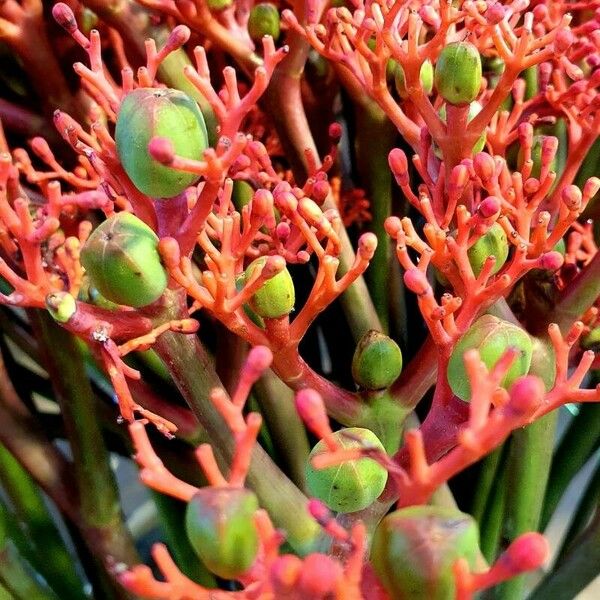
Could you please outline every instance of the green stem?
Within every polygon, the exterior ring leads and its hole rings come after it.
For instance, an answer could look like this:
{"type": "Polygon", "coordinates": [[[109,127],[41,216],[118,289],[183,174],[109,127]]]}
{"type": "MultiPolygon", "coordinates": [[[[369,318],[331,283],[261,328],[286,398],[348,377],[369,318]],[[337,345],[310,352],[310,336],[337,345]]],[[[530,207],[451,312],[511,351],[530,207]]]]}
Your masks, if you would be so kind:
{"type": "Polygon", "coordinates": [[[596,448],[600,437],[600,406],[596,404],[582,404],[578,415],[573,418],[562,438],[554,454],[540,525],[542,531],[546,528],[562,496],[572,479],[582,468],[596,448]]]}
{"type": "Polygon", "coordinates": [[[491,491],[497,478],[504,450],[504,443],[488,455],[482,462],[478,476],[477,485],[470,512],[473,517],[481,524],[490,496],[491,491]]]}
{"type": "Polygon", "coordinates": [[[14,596],[12,595],[4,585],[0,584],[0,600],[15,600],[14,596]]]}
{"type": "Polygon", "coordinates": [[[392,177],[387,158],[389,152],[393,147],[397,134],[396,128],[382,111],[373,103],[366,110],[362,107],[356,108],[357,132],[357,153],[358,167],[361,179],[368,192],[371,205],[372,220],[369,228],[377,237],[378,243],[376,251],[370,263],[367,278],[372,299],[385,333],[389,329],[389,294],[391,251],[390,239],[384,228],[384,223],[391,213],[391,191],[392,177]]]}
{"type": "Polygon", "coordinates": [[[27,473],[5,447],[0,444],[0,481],[16,512],[18,518],[27,530],[29,540],[37,547],[29,559],[35,567],[63,600],[85,598],[82,588],[82,583],[76,571],[73,558],[68,551],[38,488],[27,473]]]}
{"type": "MultiPolygon", "coordinates": [[[[505,525],[504,540],[509,543],[525,532],[538,530],[552,456],[558,411],[553,411],[530,425],[514,432],[511,441],[507,477],[507,499],[504,518],[505,525]]],[[[498,597],[502,600],[521,600],[525,595],[526,576],[522,575],[506,582],[498,591],[498,597]]]]}
{"type": "Polygon", "coordinates": [[[280,380],[270,369],[255,385],[254,389],[258,403],[272,438],[277,453],[291,479],[301,490],[305,490],[305,471],[310,448],[306,431],[303,424],[296,411],[294,401],[294,395],[291,389],[280,380]]]}
{"type": "Polygon", "coordinates": [[[597,577],[600,571],[600,510],[597,509],[595,517],[589,526],[574,542],[571,549],[559,566],[546,576],[530,596],[528,600],[571,600],[593,580],[597,577]]]}

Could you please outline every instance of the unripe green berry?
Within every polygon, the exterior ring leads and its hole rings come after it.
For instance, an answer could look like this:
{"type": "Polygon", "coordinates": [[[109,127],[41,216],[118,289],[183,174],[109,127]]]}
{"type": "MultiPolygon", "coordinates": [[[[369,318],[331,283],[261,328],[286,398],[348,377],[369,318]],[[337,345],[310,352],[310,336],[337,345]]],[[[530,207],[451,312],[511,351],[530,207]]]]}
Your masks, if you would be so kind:
{"type": "MultiPolygon", "coordinates": [[[[541,172],[542,160],[542,153],[543,141],[545,136],[541,135],[536,135],[533,140],[531,151],[531,159],[533,163],[530,177],[539,179],[541,172]]],[[[517,158],[518,170],[522,169],[524,161],[524,155],[521,147],[520,146],[517,158]]],[[[550,170],[553,171],[556,169],[556,155],[550,165],[550,170]]]]}
{"type": "Polygon", "coordinates": [[[207,0],[207,4],[210,10],[215,11],[220,11],[232,6],[234,0],[207,0]]]}
{"type": "Polygon", "coordinates": [[[66,292],[56,292],[48,295],[45,300],[47,309],[51,316],[59,323],[67,323],[75,313],[77,309],[75,298],[70,294],[66,292]]]}
{"type": "Polygon", "coordinates": [[[360,387],[369,390],[378,390],[388,388],[399,376],[402,369],[403,360],[401,350],[394,340],[383,334],[374,330],[370,330],[362,337],[357,346],[352,361],[352,374],[355,381],[360,387]]]}
{"type": "MultiPolygon", "coordinates": [[[[306,478],[309,493],[323,502],[332,510],[342,513],[356,512],[372,504],[383,491],[386,484],[388,475],[387,470],[371,458],[363,458],[322,469],[317,469],[312,466],[310,458],[327,451],[327,446],[322,439],[311,451],[306,471],[306,478]]],[[[384,452],[384,448],[380,441],[372,431],[362,428],[345,428],[334,433],[334,437],[344,449],[361,447],[366,444],[372,446],[384,452]]]]}
{"type": "Polygon", "coordinates": [[[188,503],[185,520],[186,533],[193,548],[201,560],[213,572],[224,579],[235,579],[247,571],[255,561],[259,546],[258,536],[254,522],[254,515],[259,507],[255,493],[243,488],[224,488],[208,487],[200,489],[188,503]]]}
{"type": "Polygon", "coordinates": [[[122,212],[109,218],[95,229],[81,250],[81,262],[85,269],[93,287],[97,289],[104,298],[114,303],[136,307],[141,307],[153,303],[163,294],[168,282],[167,274],[161,263],[158,248],[159,240],[154,231],[138,218],[130,213],[122,212]]]}
{"type": "Polygon", "coordinates": [[[519,377],[527,374],[531,365],[533,346],[530,336],[522,329],[516,325],[486,314],[478,319],[458,342],[455,347],[449,360],[447,372],[448,382],[454,394],[465,401],[470,400],[471,394],[470,386],[463,358],[466,351],[473,349],[478,349],[482,361],[490,370],[507,350],[513,346],[520,351],[500,384],[506,389],[519,377]]]}
{"type": "Polygon", "coordinates": [[[509,249],[508,240],[505,231],[498,223],[494,223],[484,235],[475,242],[467,252],[470,264],[476,277],[480,274],[486,260],[490,256],[494,256],[496,261],[492,270],[492,275],[496,274],[504,265],[508,257],[509,249]]]}
{"type": "MultiPolygon", "coordinates": [[[[431,61],[427,59],[421,66],[420,71],[420,82],[423,90],[426,95],[430,94],[433,88],[433,79],[434,75],[433,68],[431,61]]],[[[404,70],[400,64],[396,63],[396,67],[394,77],[396,90],[399,96],[404,99],[408,97],[408,93],[406,87],[404,70]]]]}
{"type": "Polygon", "coordinates": [[[391,598],[418,600],[454,600],[456,593],[453,566],[458,559],[463,558],[474,568],[478,553],[478,531],[476,522],[472,517],[455,509],[436,506],[413,506],[398,510],[386,516],[380,523],[375,532],[371,549],[371,563],[381,582],[391,598]]]}
{"type": "Polygon", "coordinates": [[[139,88],[129,93],[122,101],[117,118],[115,134],[118,155],[125,171],[134,184],[142,193],[155,198],[168,198],[178,195],[199,178],[196,174],[176,170],[161,164],[149,155],[148,146],[153,137],[167,138],[172,143],[175,154],[185,158],[200,160],[208,144],[206,125],[196,102],[184,93],[178,90],[153,88],[139,88]]]}
{"type": "Polygon", "coordinates": [[[277,7],[273,4],[265,2],[257,4],[251,9],[248,22],[248,31],[251,38],[255,43],[259,43],[265,35],[270,35],[276,42],[280,35],[280,16],[277,7]]]}
{"type": "MultiPolygon", "coordinates": [[[[478,101],[474,101],[469,106],[467,122],[469,122],[482,110],[482,106],[478,101]]],[[[482,151],[486,142],[486,133],[484,131],[472,148],[472,155],[482,151]]],[[[447,115],[446,110],[446,106],[443,104],[438,113],[442,121],[446,122],[447,115]]],[[[441,150],[435,143],[434,145],[434,153],[439,159],[443,158],[441,150]]]]}
{"type": "MultiPolygon", "coordinates": [[[[257,315],[266,318],[279,318],[293,311],[295,300],[295,290],[293,281],[286,267],[284,269],[268,280],[257,290],[250,301],[250,305],[257,315]]],[[[247,268],[245,272],[245,277],[246,281],[251,277],[256,268],[263,266],[266,262],[266,257],[261,257],[252,262],[247,268]]]]}
{"type": "Polygon", "coordinates": [[[452,104],[467,104],[475,100],[481,87],[482,69],[481,57],[476,47],[471,43],[463,41],[448,44],[441,52],[435,66],[435,86],[442,98],[452,104]]]}
{"type": "Polygon", "coordinates": [[[542,380],[546,391],[549,392],[554,386],[556,375],[556,356],[552,344],[547,343],[535,337],[532,337],[532,359],[528,374],[537,376],[542,380]]]}

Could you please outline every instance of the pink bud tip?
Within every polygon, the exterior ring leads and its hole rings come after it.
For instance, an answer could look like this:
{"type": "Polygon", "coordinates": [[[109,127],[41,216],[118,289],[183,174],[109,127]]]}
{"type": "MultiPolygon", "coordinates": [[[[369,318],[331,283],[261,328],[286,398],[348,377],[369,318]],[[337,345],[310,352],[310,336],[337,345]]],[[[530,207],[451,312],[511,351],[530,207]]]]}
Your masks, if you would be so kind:
{"type": "Polygon", "coordinates": [[[527,414],[532,412],[542,403],[545,393],[544,383],[539,377],[533,376],[524,376],[517,379],[510,389],[510,407],[516,412],[522,414],[527,414]]]}
{"type": "Polygon", "coordinates": [[[564,262],[564,258],[560,252],[556,251],[552,251],[542,255],[539,260],[539,267],[551,271],[556,271],[562,266],[564,262]]]}
{"type": "Polygon", "coordinates": [[[166,165],[170,164],[174,160],[175,154],[175,150],[173,144],[170,139],[159,137],[153,137],[148,145],[148,150],[151,156],[160,163],[166,165]]]}
{"type": "Polygon", "coordinates": [[[506,551],[504,556],[509,560],[515,572],[523,572],[533,570],[538,568],[544,563],[548,556],[550,551],[549,544],[543,535],[535,532],[531,532],[522,535],[513,542],[506,551]]]}
{"type": "Polygon", "coordinates": [[[166,43],[166,47],[170,49],[175,49],[179,48],[183,45],[189,40],[191,33],[190,29],[184,25],[177,25],[171,32],[166,43]]]}
{"type": "Polygon", "coordinates": [[[328,195],[330,191],[330,184],[326,181],[317,181],[313,188],[312,196],[314,201],[320,204],[325,200],[328,195]]]}
{"type": "Polygon", "coordinates": [[[377,238],[375,234],[369,232],[362,235],[358,240],[359,252],[362,257],[368,260],[372,257],[377,247],[377,238]]]}
{"type": "Polygon", "coordinates": [[[406,154],[400,149],[396,148],[396,149],[391,150],[388,156],[388,163],[397,181],[400,186],[408,185],[408,164],[406,154]]]}
{"type": "Polygon", "coordinates": [[[272,277],[281,272],[286,266],[286,262],[283,256],[270,256],[267,260],[264,265],[261,273],[267,278],[272,277]]]}
{"type": "Polygon", "coordinates": [[[389,217],[385,220],[384,226],[387,234],[391,237],[395,239],[402,228],[401,222],[398,217],[393,216],[389,217]]]}
{"type": "Polygon", "coordinates": [[[343,131],[342,126],[338,123],[332,123],[329,127],[329,136],[331,140],[332,144],[337,145],[341,139],[343,131]]]}
{"type": "Polygon", "coordinates": [[[430,290],[430,286],[426,276],[419,268],[413,268],[406,271],[404,275],[404,281],[406,286],[414,293],[418,295],[424,295],[430,290]]]}
{"type": "Polygon", "coordinates": [[[566,28],[558,31],[555,38],[554,43],[555,52],[558,54],[562,54],[566,52],[573,43],[574,39],[573,33],[570,29],[566,28]]]}
{"type": "Polygon", "coordinates": [[[297,411],[303,421],[307,423],[311,421],[318,420],[327,419],[325,408],[321,395],[316,391],[310,388],[301,390],[296,394],[295,403],[297,411]]]}
{"type": "Polygon", "coordinates": [[[258,189],[255,193],[252,199],[251,206],[251,211],[253,215],[260,217],[264,217],[272,211],[273,203],[273,198],[271,192],[265,189],[258,189]]]}
{"type": "Polygon", "coordinates": [[[473,167],[478,177],[485,182],[490,180],[494,176],[496,168],[495,162],[492,156],[484,152],[478,152],[473,159],[473,167]]]}
{"type": "Polygon", "coordinates": [[[497,197],[493,196],[489,196],[483,200],[478,207],[478,211],[482,218],[490,218],[496,214],[500,211],[501,205],[500,201],[497,197]]]}
{"type": "Polygon", "coordinates": [[[75,32],[78,28],[74,14],[70,7],[63,3],[57,3],[52,9],[52,14],[56,22],[68,32],[71,33],[75,32]]]}
{"type": "Polygon", "coordinates": [[[463,164],[459,164],[454,167],[451,172],[449,180],[449,186],[455,190],[461,190],[467,185],[469,178],[469,170],[467,166],[463,164]]]}
{"type": "Polygon", "coordinates": [[[485,17],[488,22],[493,25],[498,23],[503,20],[506,13],[505,7],[501,5],[500,2],[496,2],[487,9],[485,13],[485,17]]]}
{"type": "Polygon", "coordinates": [[[280,222],[276,228],[276,234],[279,239],[283,242],[287,240],[291,232],[291,229],[289,224],[285,222],[280,222]]]}
{"type": "Polygon", "coordinates": [[[562,200],[567,207],[572,211],[577,210],[581,207],[582,197],[582,192],[577,186],[573,185],[569,185],[564,188],[561,195],[562,200]]]}
{"type": "Polygon", "coordinates": [[[299,597],[312,598],[322,598],[332,593],[335,588],[337,581],[341,578],[343,574],[341,566],[338,562],[327,555],[314,553],[304,559],[304,565],[299,584],[302,595],[299,597]]]}
{"type": "Polygon", "coordinates": [[[42,157],[45,156],[52,155],[50,148],[48,144],[44,138],[40,137],[36,137],[31,140],[30,144],[32,149],[37,155],[42,157]]]}
{"type": "Polygon", "coordinates": [[[262,372],[266,371],[271,366],[273,359],[273,355],[271,351],[268,347],[259,345],[251,349],[246,360],[246,364],[251,368],[257,371],[262,372]]]}
{"type": "Polygon", "coordinates": [[[596,177],[590,177],[586,182],[584,186],[584,194],[586,198],[590,199],[594,197],[600,189],[600,178],[596,177]]]}
{"type": "Polygon", "coordinates": [[[327,521],[332,517],[332,513],[326,506],[323,502],[315,498],[309,500],[307,507],[309,514],[316,520],[320,523],[323,523],[327,521]]]}

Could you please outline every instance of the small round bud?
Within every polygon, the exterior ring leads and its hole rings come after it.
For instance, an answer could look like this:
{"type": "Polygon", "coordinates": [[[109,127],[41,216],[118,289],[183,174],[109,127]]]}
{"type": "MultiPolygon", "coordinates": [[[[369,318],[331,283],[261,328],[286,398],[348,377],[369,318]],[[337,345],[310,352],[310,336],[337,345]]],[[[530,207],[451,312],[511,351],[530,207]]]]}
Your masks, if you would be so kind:
{"type": "Polygon", "coordinates": [[[463,400],[469,401],[471,396],[470,383],[468,379],[463,357],[468,350],[475,349],[479,351],[480,357],[488,369],[492,369],[496,363],[509,348],[515,348],[520,352],[501,382],[501,387],[508,388],[519,377],[528,373],[531,364],[533,348],[532,340],[528,334],[518,326],[489,315],[484,315],[478,319],[458,342],[455,347],[449,360],[447,372],[448,382],[454,394],[463,400]]]}
{"type": "Polygon", "coordinates": [[[257,4],[251,9],[248,22],[248,32],[251,38],[255,43],[259,43],[265,35],[271,36],[276,42],[280,35],[280,16],[277,7],[273,4],[265,2],[257,4]]]}
{"type": "MultiPolygon", "coordinates": [[[[374,460],[370,458],[361,458],[323,469],[315,469],[309,460],[306,471],[307,484],[309,493],[323,502],[332,510],[343,513],[356,512],[372,504],[383,491],[387,481],[388,474],[386,469],[374,460]]],[[[359,448],[365,445],[373,446],[381,452],[385,452],[383,445],[372,431],[362,428],[348,428],[339,430],[333,434],[340,446],[345,449],[352,448],[359,448]]],[[[327,451],[327,446],[322,439],[311,451],[309,459],[327,451]]]]}
{"type": "Polygon", "coordinates": [[[129,93],[123,100],[118,113],[115,132],[115,139],[119,158],[129,178],[142,193],[155,198],[168,198],[178,195],[199,178],[196,174],[175,170],[160,163],[170,163],[174,154],[186,158],[198,160],[202,158],[203,152],[208,147],[208,138],[205,122],[196,102],[181,91],[170,89],[148,88],[139,88],[129,93]],[[152,140],[152,154],[149,149],[149,145],[152,140]]]}
{"type": "Polygon", "coordinates": [[[388,388],[399,376],[402,369],[403,360],[401,350],[394,340],[378,331],[370,330],[362,337],[357,346],[352,361],[352,374],[355,381],[360,387],[369,390],[378,390],[388,388]]]}
{"type": "Polygon", "coordinates": [[[254,514],[259,509],[258,501],[254,493],[244,488],[227,488],[207,487],[199,490],[190,501],[187,506],[185,521],[186,533],[193,548],[199,557],[212,572],[225,579],[235,579],[248,570],[255,561],[259,546],[258,536],[254,522],[254,514]]]}
{"type": "Polygon", "coordinates": [[[108,300],[115,303],[136,307],[141,307],[153,303],[163,294],[168,282],[167,274],[161,262],[158,250],[158,238],[152,229],[131,213],[122,212],[112,216],[95,229],[81,250],[81,262],[85,269],[92,285],[108,300]]]}
{"type": "Polygon", "coordinates": [[[474,567],[479,553],[477,524],[471,516],[455,509],[436,506],[413,506],[396,511],[386,516],[380,523],[375,532],[371,549],[371,564],[391,598],[409,598],[413,600],[449,600],[455,597],[455,583],[453,564],[460,558],[466,559],[470,567],[474,567]]]}
{"type": "Polygon", "coordinates": [[[47,309],[51,316],[59,323],[67,323],[77,310],[76,301],[72,295],[66,292],[55,292],[48,295],[45,300],[47,309]]]}
{"type": "Polygon", "coordinates": [[[481,86],[482,68],[481,58],[478,50],[473,44],[464,41],[451,43],[444,47],[439,56],[435,66],[435,86],[442,97],[451,104],[469,104],[477,97],[481,86]]]}
{"type": "MultiPolygon", "coordinates": [[[[426,59],[421,66],[420,71],[420,83],[425,94],[428,95],[432,92],[433,86],[433,66],[430,60],[426,59]]],[[[400,64],[396,64],[396,67],[394,75],[395,86],[399,96],[404,99],[408,97],[408,92],[406,87],[404,70],[400,64]]]]}
{"type": "MultiPolygon", "coordinates": [[[[260,317],[269,318],[279,318],[290,313],[294,309],[295,297],[294,283],[288,270],[284,267],[281,271],[266,281],[255,293],[250,302],[251,307],[260,317]]],[[[264,268],[268,259],[265,257],[261,257],[252,262],[245,271],[245,278],[246,282],[250,278],[257,268],[264,268]]]]}
{"type": "Polygon", "coordinates": [[[491,272],[492,275],[496,274],[503,266],[508,258],[509,250],[508,240],[505,231],[498,223],[494,223],[486,233],[473,244],[467,252],[470,264],[476,277],[480,274],[483,267],[488,257],[494,256],[496,261],[491,272]]]}

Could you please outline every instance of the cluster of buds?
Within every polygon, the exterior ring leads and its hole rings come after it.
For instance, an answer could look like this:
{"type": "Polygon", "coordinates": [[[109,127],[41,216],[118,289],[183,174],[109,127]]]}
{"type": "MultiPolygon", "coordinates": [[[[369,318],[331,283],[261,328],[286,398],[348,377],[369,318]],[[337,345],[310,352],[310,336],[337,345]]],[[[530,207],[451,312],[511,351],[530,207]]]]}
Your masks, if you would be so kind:
{"type": "MultiPolygon", "coordinates": [[[[71,169],[41,136],[11,153],[0,128],[0,304],[47,311],[60,327],[82,340],[106,369],[134,446],[143,484],[186,503],[185,533],[200,562],[221,579],[237,581],[236,591],[212,590],[185,576],[162,544],[152,552],[163,581],[144,565],[113,564],[114,577],[131,593],[163,600],[202,598],[388,600],[399,598],[472,598],[476,593],[543,566],[550,552],[541,534],[517,532],[489,567],[480,552],[477,520],[457,508],[437,505],[432,498],[448,481],[501,446],[510,436],[566,404],[600,402],[600,389],[581,389],[590,370],[598,366],[600,263],[592,222],[579,221],[600,190],[600,177],[577,177],[600,132],[600,15],[595,2],[540,2],[351,0],[351,7],[306,0],[280,13],[280,5],[226,0],[138,0],[158,23],[174,25],[162,43],[146,39],[144,64],[134,71],[125,52],[126,30],[106,23],[116,58],[106,63],[100,31],[84,27],[74,2],[54,4],[52,14],[89,63],[74,63],[84,101],[59,102],[52,121],[77,160],[71,169]],[[361,190],[342,191],[338,152],[348,134],[340,123],[330,124],[317,151],[302,104],[300,74],[310,52],[323,58],[353,103],[403,137],[382,162],[405,199],[404,218],[382,211],[376,189],[370,211],[361,190]],[[247,410],[252,388],[269,373],[296,393],[292,418],[321,440],[303,457],[299,481],[291,482],[258,442],[263,416],[247,410]],[[402,276],[394,281],[413,294],[429,337],[409,365],[375,313],[362,277],[392,240],[402,276]],[[344,296],[357,345],[351,368],[354,390],[331,381],[301,356],[301,344],[314,321],[344,296]],[[194,452],[208,485],[200,488],[171,473],[149,442],[147,423],[170,439],[192,429],[207,440],[194,452]],[[125,361],[129,354],[152,348],[158,353],[191,411],[139,393],[140,370],[125,361]],[[230,356],[238,383],[219,379],[196,334],[205,320],[235,341],[242,357],[230,356]],[[431,405],[419,427],[405,430],[407,417],[435,382],[431,405]],[[215,74],[210,49],[226,53],[237,63],[215,74]],[[355,222],[361,230],[353,250],[345,225],[355,222]],[[299,289],[297,273],[313,277],[309,290],[299,289]],[[289,154],[283,166],[268,149],[272,146],[289,154]],[[359,227],[370,218],[376,234],[359,227]],[[541,288],[549,293],[539,315],[541,288]]],[[[19,52],[26,8],[11,0],[0,5],[0,29],[19,52]]],[[[383,275],[395,272],[388,260],[383,275]]]]}

